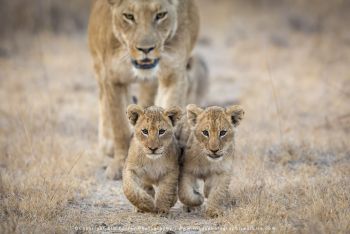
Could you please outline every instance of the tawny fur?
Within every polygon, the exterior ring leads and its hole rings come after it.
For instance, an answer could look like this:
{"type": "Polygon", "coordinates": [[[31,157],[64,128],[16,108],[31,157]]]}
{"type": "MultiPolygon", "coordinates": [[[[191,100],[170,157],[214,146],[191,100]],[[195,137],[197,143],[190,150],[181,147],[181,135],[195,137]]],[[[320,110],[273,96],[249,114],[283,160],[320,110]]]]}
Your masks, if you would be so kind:
{"type": "Polygon", "coordinates": [[[198,10],[193,0],[95,0],[93,6],[88,29],[90,50],[93,58],[94,67],[99,87],[100,96],[99,101],[100,114],[99,119],[99,145],[103,155],[115,156],[113,162],[107,169],[108,178],[120,179],[123,166],[128,150],[131,133],[125,116],[126,106],[131,103],[129,93],[129,87],[132,82],[141,82],[140,86],[141,90],[139,100],[141,106],[149,106],[153,104],[166,108],[176,105],[184,107],[188,102],[183,92],[188,86],[186,66],[196,41],[199,29],[199,21],[198,10]],[[132,64],[131,60],[140,61],[146,57],[154,60],[159,58],[159,64],[153,69],[136,69],[132,64]],[[156,21],[157,13],[168,12],[164,18],[156,21]],[[137,48],[151,48],[155,48],[148,53],[142,52],[137,48]],[[125,13],[133,15],[135,22],[126,18],[125,13]]]}
{"type": "Polygon", "coordinates": [[[130,144],[130,148],[123,173],[123,187],[124,193],[129,201],[140,211],[162,213],[168,213],[170,209],[177,202],[177,190],[179,171],[178,161],[179,153],[177,142],[175,138],[173,130],[176,123],[182,116],[181,109],[177,108],[169,108],[165,110],[159,107],[152,106],[145,109],[137,105],[130,105],[127,112],[131,124],[135,126],[135,131],[134,136],[130,144]],[[155,187],[158,187],[155,193],[155,187]],[[144,133],[147,129],[147,134],[144,133]]]}
{"type": "Polygon", "coordinates": [[[193,55],[189,60],[187,66],[188,76],[188,80],[189,84],[188,86],[187,97],[188,103],[193,103],[201,106],[205,105],[205,97],[208,91],[209,85],[209,71],[207,65],[204,60],[204,58],[198,55],[193,55]]]}
{"type": "Polygon", "coordinates": [[[206,215],[210,217],[215,217],[223,213],[224,205],[230,202],[229,186],[232,172],[235,144],[234,146],[235,133],[235,129],[243,118],[244,112],[240,106],[233,106],[225,109],[220,107],[210,107],[204,110],[194,105],[187,106],[187,118],[192,130],[185,149],[182,160],[182,166],[180,174],[178,195],[181,202],[187,206],[192,207],[200,206],[204,201],[204,197],[208,198],[207,204],[206,215]],[[199,179],[204,180],[204,195],[199,191],[199,187],[197,183],[199,179]]]}
{"type": "MultiPolygon", "coordinates": [[[[188,76],[188,80],[189,84],[187,92],[187,99],[190,103],[194,103],[200,105],[205,105],[206,101],[205,99],[209,86],[209,71],[207,66],[203,58],[198,55],[193,55],[189,60],[187,66],[188,76]]],[[[179,142],[180,148],[182,149],[186,147],[186,144],[190,134],[190,127],[188,123],[187,118],[182,118],[176,128],[176,132],[175,134],[179,142]]]]}

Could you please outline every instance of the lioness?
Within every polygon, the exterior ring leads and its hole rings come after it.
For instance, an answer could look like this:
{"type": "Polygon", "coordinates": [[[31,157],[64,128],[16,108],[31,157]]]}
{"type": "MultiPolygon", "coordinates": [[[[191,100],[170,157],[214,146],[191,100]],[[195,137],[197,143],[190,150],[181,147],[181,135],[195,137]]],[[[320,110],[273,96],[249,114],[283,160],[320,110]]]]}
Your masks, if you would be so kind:
{"type": "Polygon", "coordinates": [[[142,81],[140,91],[139,104],[143,106],[151,106],[155,100],[155,104],[165,108],[177,105],[182,106],[186,105],[186,95],[182,95],[184,90],[187,90],[187,81],[186,66],[197,38],[199,27],[199,21],[198,10],[193,0],[95,0],[93,6],[88,29],[90,50],[93,58],[94,67],[99,86],[99,104],[100,108],[99,125],[99,143],[102,153],[106,155],[114,156],[113,163],[107,167],[107,174],[108,178],[120,179],[125,158],[127,154],[131,133],[125,114],[126,107],[131,99],[128,93],[129,83],[142,81]]]}
{"type": "Polygon", "coordinates": [[[135,133],[130,145],[129,153],[127,157],[123,174],[123,187],[124,193],[130,202],[140,211],[151,212],[168,213],[169,209],[177,202],[177,189],[179,170],[178,160],[179,152],[173,129],[177,122],[182,117],[182,110],[177,107],[165,109],[153,106],[144,109],[140,106],[133,104],[128,107],[127,114],[131,124],[135,126],[135,133]],[[153,186],[159,186],[156,194],[153,186]]]}
{"type": "Polygon", "coordinates": [[[200,179],[204,180],[204,196],[208,199],[206,213],[208,217],[215,217],[223,212],[222,206],[231,202],[226,200],[230,197],[228,193],[234,156],[234,151],[235,129],[243,118],[244,112],[240,106],[232,106],[226,109],[219,107],[210,107],[204,110],[194,105],[187,105],[187,117],[192,129],[187,145],[184,151],[182,165],[179,182],[179,189],[178,193],[180,201],[187,206],[192,207],[200,206],[204,201],[204,197],[199,191],[197,180],[200,179]]]}

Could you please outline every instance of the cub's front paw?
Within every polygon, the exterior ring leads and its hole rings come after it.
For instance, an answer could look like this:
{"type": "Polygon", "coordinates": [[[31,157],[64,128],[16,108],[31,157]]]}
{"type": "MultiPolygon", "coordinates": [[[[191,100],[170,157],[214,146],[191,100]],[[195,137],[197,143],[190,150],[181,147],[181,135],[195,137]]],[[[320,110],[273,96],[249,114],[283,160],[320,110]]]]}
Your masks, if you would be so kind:
{"type": "Polygon", "coordinates": [[[194,190],[193,194],[190,200],[190,204],[189,205],[194,207],[202,205],[204,202],[204,196],[199,192],[195,190],[194,190]]]}
{"type": "Polygon", "coordinates": [[[195,191],[192,192],[194,193],[186,194],[179,194],[180,201],[185,205],[191,207],[196,207],[202,205],[204,201],[204,197],[199,192],[195,191]]]}

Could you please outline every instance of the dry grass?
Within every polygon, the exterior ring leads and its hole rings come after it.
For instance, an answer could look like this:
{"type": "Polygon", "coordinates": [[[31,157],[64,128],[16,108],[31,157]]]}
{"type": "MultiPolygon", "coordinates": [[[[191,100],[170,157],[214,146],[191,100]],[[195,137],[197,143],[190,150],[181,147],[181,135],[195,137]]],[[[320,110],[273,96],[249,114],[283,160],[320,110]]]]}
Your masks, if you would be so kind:
{"type": "Polygon", "coordinates": [[[208,103],[224,104],[239,101],[247,113],[238,133],[236,165],[232,182],[232,192],[237,199],[237,205],[223,217],[207,221],[200,211],[190,214],[183,212],[179,204],[172,210],[172,217],[167,218],[146,214],[135,214],[120,190],[120,182],[105,181],[101,167],[105,163],[95,155],[97,139],[97,90],[86,46],[85,35],[75,34],[68,35],[42,33],[32,36],[20,34],[10,41],[4,41],[1,45],[0,72],[0,231],[5,232],[40,232],[44,230],[74,231],[76,227],[103,228],[118,228],[141,227],[156,230],[167,227],[175,229],[194,228],[210,228],[214,231],[224,227],[238,230],[258,228],[265,232],[272,228],[279,233],[301,232],[314,233],[348,233],[350,229],[350,108],[349,104],[350,90],[350,36],[345,23],[350,21],[345,2],[338,1],[332,5],[321,4],[310,13],[307,2],[299,1],[292,8],[288,0],[269,8],[262,2],[252,5],[246,2],[221,0],[219,4],[207,0],[201,9],[203,26],[198,52],[207,57],[211,73],[211,83],[208,103]]]}
{"type": "MultiPolygon", "coordinates": [[[[65,81],[60,79],[67,69],[72,70],[70,61],[65,61],[64,55],[67,51],[63,50],[59,56],[57,52],[49,53],[42,53],[46,48],[39,44],[47,39],[55,41],[63,46],[68,42],[64,39],[57,39],[43,37],[30,38],[18,40],[33,45],[29,52],[24,50],[25,44],[20,43],[18,46],[20,53],[0,59],[2,73],[1,86],[0,133],[1,167],[0,171],[1,181],[0,185],[1,197],[0,209],[1,227],[9,230],[23,232],[31,228],[40,230],[49,227],[54,228],[59,226],[57,218],[61,215],[69,201],[76,197],[84,195],[88,184],[91,180],[90,176],[94,166],[90,164],[92,158],[91,153],[91,142],[95,142],[96,126],[84,126],[84,116],[74,115],[75,110],[82,115],[79,105],[83,95],[71,102],[74,98],[73,94],[80,88],[78,84],[71,83],[67,88],[65,81]],[[67,92],[63,96],[63,91],[72,88],[71,93],[67,92]],[[69,111],[65,110],[68,105],[69,111]],[[76,138],[82,138],[77,141],[76,138]],[[77,123],[81,123],[78,127],[77,123]]],[[[74,45],[67,44],[74,47],[80,44],[78,40],[74,45]]],[[[66,82],[74,80],[67,77],[66,82]]],[[[93,83],[92,77],[89,83],[93,83]]]]}

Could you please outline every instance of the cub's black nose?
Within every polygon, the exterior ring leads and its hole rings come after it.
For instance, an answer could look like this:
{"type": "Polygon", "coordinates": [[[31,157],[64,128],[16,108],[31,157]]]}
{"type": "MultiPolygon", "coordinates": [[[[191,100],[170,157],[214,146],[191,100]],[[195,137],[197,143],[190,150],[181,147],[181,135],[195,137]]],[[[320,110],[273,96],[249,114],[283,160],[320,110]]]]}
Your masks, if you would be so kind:
{"type": "Polygon", "coordinates": [[[220,150],[218,149],[216,150],[211,150],[212,153],[215,154],[220,150]]]}
{"type": "Polygon", "coordinates": [[[155,153],[158,148],[154,148],[148,147],[150,151],[151,149],[152,153],[155,153]]]}

